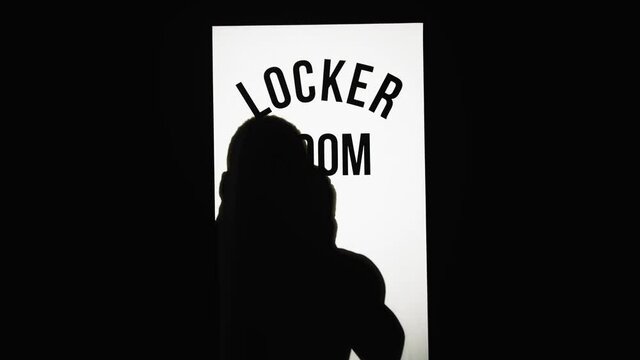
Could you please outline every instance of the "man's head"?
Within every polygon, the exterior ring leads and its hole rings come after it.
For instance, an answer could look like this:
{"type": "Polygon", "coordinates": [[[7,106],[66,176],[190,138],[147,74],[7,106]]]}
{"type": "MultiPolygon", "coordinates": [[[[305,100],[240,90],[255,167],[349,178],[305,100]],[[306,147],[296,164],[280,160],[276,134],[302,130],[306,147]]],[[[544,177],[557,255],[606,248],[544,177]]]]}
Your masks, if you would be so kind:
{"type": "Polygon", "coordinates": [[[306,164],[305,159],[306,150],[300,136],[300,132],[295,126],[281,118],[274,116],[268,116],[259,118],[251,118],[241,125],[232,138],[229,148],[227,159],[227,171],[240,173],[262,171],[268,173],[276,173],[282,170],[297,169],[306,164]]]}
{"type": "Polygon", "coordinates": [[[249,119],[238,128],[230,143],[227,159],[227,171],[223,174],[220,186],[220,194],[222,201],[219,214],[228,219],[232,218],[236,222],[242,222],[251,226],[277,226],[279,230],[288,229],[295,237],[302,235],[308,238],[318,236],[325,239],[335,236],[335,192],[328,177],[321,172],[309,159],[305,143],[300,132],[295,126],[281,118],[274,116],[249,119]]]}
{"type": "Polygon", "coordinates": [[[295,200],[299,198],[303,181],[312,165],[307,159],[305,145],[297,128],[283,119],[275,116],[268,116],[259,118],[251,118],[241,125],[233,136],[229,147],[227,159],[227,170],[222,176],[220,187],[220,195],[222,199],[220,213],[225,212],[230,215],[246,217],[253,213],[263,213],[285,207],[295,206],[295,200]]]}

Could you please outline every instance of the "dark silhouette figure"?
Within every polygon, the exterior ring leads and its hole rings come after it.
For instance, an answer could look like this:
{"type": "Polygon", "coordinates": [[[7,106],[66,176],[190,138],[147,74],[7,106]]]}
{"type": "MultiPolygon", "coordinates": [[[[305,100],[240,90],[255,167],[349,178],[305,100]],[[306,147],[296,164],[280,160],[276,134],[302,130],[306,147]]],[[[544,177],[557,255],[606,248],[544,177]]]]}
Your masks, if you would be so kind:
{"type": "Polygon", "coordinates": [[[217,223],[220,264],[221,297],[220,302],[222,360],[316,359],[321,360],[348,359],[352,348],[362,360],[387,360],[400,359],[404,343],[404,333],[396,317],[384,304],[385,288],[383,278],[374,264],[364,256],[336,247],[335,192],[330,180],[309,159],[299,131],[291,124],[275,116],[249,119],[238,129],[231,142],[227,160],[227,171],[223,174],[220,189],[222,199],[217,223]]]}

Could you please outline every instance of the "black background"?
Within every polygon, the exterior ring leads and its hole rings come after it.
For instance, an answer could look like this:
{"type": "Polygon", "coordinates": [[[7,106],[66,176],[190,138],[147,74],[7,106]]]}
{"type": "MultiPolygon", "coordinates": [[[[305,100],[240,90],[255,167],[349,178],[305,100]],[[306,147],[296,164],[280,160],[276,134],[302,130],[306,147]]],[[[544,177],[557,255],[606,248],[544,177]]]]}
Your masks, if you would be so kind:
{"type": "Polygon", "coordinates": [[[215,269],[213,240],[213,186],[211,25],[424,22],[425,50],[429,344],[430,359],[513,358],[560,355],[555,345],[565,344],[566,315],[557,317],[565,287],[553,279],[553,264],[559,255],[554,224],[562,222],[562,198],[550,205],[549,189],[567,185],[557,181],[563,166],[549,159],[555,114],[548,109],[556,99],[548,81],[554,50],[553,35],[543,30],[552,20],[527,12],[514,12],[508,17],[495,13],[432,12],[421,8],[340,10],[313,4],[295,11],[255,5],[224,7],[207,3],[193,6],[157,3],[149,6],[96,9],[80,26],[67,30],[75,36],[69,65],[80,77],[76,102],[83,124],[78,132],[82,145],[68,150],[74,154],[74,180],[65,184],[75,192],[73,244],[65,253],[70,259],[63,294],[64,311],[55,311],[56,321],[68,323],[76,330],[55,345],[72,345],[73,351],[143,357],[216,358],[215,269]]]}

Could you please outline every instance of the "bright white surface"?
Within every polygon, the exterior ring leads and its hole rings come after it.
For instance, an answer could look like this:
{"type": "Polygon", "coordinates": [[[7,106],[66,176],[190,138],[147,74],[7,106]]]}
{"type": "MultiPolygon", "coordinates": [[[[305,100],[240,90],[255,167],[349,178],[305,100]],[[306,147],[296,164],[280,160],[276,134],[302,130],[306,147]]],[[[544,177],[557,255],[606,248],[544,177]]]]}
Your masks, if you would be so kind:
{"type": "MultiPolygon", "coordinates": [[[[337,193],[336,215],[338,224],[337,246],[368,256],[378,267],[385,280],[387,293],[386,302],[400,320],[406,335],[403,360],[427,359],[427,319],[424,126],[423,62],[422,55],[422,24],[376,24],[368,25],[269,26],[213,27],[213,72],[215,188],[217,195],[221,173],[226,170],[227,147],[238,126],[253,115],[235,85],[241,81],[260,110],[270,106],[273,115],[279,116],[296,125],[302,133],[310,134],[316,142],[316,160],[318,138],[325,133],[332,133],[338,138],[341,151],[341,134],[351,132],[356,150],[362,133],[371,133],[371,175],[342,175],[341,152],[338,156],[340,163],[338,172],[330,177],[337,193]],[[291,105],[279,110],[271,103],[263,78],[264,70],[276,65],[283,71],[292,98],[291,105]],[[401,79],[403,87],[386,120],[379,115],[386,103],[383,99],[374,114],[368,108],[387,72],[401,79]],[[335,68],[339,60],[347,61],[337,77],[342,102],[336,102],[330,89],[328,101],[321,101],[324,59],[331,59],[331,69],[335,68]],[[308,94],[307,86],[315,86],[316,96],[310,103],[301,103],[296,99],[292,67],[297,60],[308,60],[313,68],[313,74],[306,74],[302,68],[303,94],[308,94]],[[368,84],[366,89],[358,89],[356,99],[366,102],[363,108],[346,103],[356,62],[375,67],[373,72],[363,72],[359,80],[368,84]]],[[[215,211],[221,202],[216,195],[215,211]]]]}

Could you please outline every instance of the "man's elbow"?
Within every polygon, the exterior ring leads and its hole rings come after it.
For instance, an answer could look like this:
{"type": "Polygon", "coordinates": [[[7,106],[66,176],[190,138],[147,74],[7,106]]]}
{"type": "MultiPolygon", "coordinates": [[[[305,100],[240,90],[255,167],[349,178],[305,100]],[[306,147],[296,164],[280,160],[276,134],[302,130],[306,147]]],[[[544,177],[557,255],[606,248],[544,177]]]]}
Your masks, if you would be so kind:
{"type": "Polygon", "coordinates": [[[358,355],[363,360],[398,360],[402,357],[405,339],[404,331],[399,321],[390,309],[384,305],[375,312],[370,314],[365,322],[361,326],[362,331],[356,335],[358,339],[357,345],[354,349],[358,355]]]}
{"type": "Polygon", "coordinates": [[[399,360],[401,358],[405,342],[405,334],[403,329],[400,323],[396,317],[391,310],[387,308],[388,314],[390,318],[388,324],[388,334],[389,348],[391,351],[389,359],[395,359],[399,360]]]}

